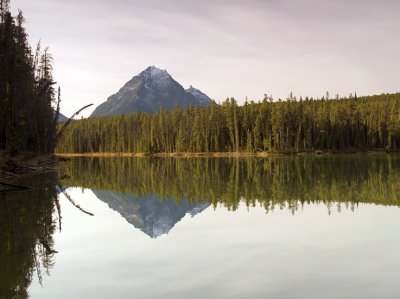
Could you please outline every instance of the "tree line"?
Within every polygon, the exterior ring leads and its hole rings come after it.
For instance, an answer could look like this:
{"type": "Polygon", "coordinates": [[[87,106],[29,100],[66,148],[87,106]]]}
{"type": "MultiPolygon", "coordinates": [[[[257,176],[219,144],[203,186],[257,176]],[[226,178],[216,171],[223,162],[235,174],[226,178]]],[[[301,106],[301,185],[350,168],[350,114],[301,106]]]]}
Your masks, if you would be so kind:
{"type": "Polygon", "coordinates": [[[318,150],[326,150],[335,151],[380,149],[388,151],[398,151],[400,147],[400,93],[359,97],[353,96],[331,99],[327,96],[322,98],[297,98],[292,95],[285,100],[274,100],[270,97],[266,97],[260,102],[247,101],[240,107],[234,98],[227,99],[220,105],[215,103],[205,107],[190,107],[184,110],[177,107],[171,111],[161,110],[153,115],[140,112],[129,115],[85,119],[74,122],[66,129],[56,149],[57,152],[70,153],[115,152],[149,153],[198,152],[258,152],[262,151],[275,152],[306,152],[318,150]]]}
{"type": "Polygon", "coordinates": [[[21,11],[14,17],[10,14],[10,0],[0,0],[0,120],[0,150],[5,150],[9,152],[27,151],[48,153],[53,151],[55,144],[55,138],[59,108],[60,92],[55,89],[52,74],[52,58],[47,48],[42,50],[39,42],[34,52],[30,46],[24,24],[25,20],[21,11]]]}

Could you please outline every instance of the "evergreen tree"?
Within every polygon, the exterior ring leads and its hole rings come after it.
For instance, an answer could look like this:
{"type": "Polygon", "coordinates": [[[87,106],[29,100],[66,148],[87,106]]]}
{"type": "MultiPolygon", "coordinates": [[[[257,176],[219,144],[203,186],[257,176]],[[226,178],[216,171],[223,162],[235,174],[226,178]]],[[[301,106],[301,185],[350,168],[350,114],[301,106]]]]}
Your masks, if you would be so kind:
{"type": "Polygon", "coordinates": [[[54,141],[56,126],[53,106],[57,104],[57,99],[55,91],[52,87],[54,83],[52,77],[52,59],[47,49],[41,52],[39,46],[34,56],[29,45],[26,32],[23,26],[25,20],[20,10],[15,18],[11,16],[8,0],[0,0],[0,101],[0,150],[5,150],[9,152],[27,151],[42,152],[52,152],[55,146],[54,141]]]}
{"type": "Polygon", "coordinates": [[[131,115],[123,116],[86,119],[74,122],[64,133],[57,148],[58,152],[84,153],[91,152],[149,152],[153,153],[192,152],[229,152],[252,151],[305,152],[318,150],[339,151],[346,151],[379,149],[391,151],[400,149],[400,93],[353,98],[343,98],[327,100],[318,100],[306,97],[305,100],[297,100],[292,94],[292,100],[273,102],[265,100],[259,103],[247,102],[242,106],[238,106],[234,98],[227,99],[222,105],[213,104],[206,107],[190,107],[184,111],[179,108],[169,111],[162,110],[156,114],[135,113],[131,115]]]}

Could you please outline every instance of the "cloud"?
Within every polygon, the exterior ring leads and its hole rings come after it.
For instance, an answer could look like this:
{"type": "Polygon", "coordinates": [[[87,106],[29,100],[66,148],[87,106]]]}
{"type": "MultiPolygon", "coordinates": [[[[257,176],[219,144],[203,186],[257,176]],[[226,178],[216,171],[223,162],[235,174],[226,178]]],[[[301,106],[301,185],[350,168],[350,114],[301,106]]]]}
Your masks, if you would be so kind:
{"type": "Polygon", "coordinates": [[[98,104],[117,91],[126,81],[149,65],[156,65],[167,69],[176,80],[186,86],[191,84],[201,89],[217,101],[232,95],[242,101],[246,96],[255,100],[260,99],[266,91],[282,98],[292,91],[301,95],[322,96],[327,89],[332,93],[347,94],[355,90],[360,94],[366,94],[397,91],[400,82],[397,75],[400,64],[398,57],[400,24],[397,14],[400,9],[400,2],[389,0],[376,1],[368,0],[345,1],[317,0],[245,0],[198,1],[190,0],[118,0],[114,1],[94,0],[79,1],[41,0],[13,0],[12,5],[23,10],[28,21],[27,26],[32,42],[42,38],[44,44],[49,45],[55,60],[55,75],[63,90],[63,110],[69,115],[83,103],[90,102],[98,104]]]}

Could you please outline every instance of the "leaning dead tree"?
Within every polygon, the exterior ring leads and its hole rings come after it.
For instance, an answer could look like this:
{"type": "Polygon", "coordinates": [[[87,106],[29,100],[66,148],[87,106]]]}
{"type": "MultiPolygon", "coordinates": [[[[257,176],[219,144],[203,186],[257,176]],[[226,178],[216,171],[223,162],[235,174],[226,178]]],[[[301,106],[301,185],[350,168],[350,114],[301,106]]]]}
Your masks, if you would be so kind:
{"type": "Polygon", "coordinates": [[[77,204],[75,202],[67,192],[67,191],[63,189],[61,185],[57,184],[57,188],[61,194],[62,192],[66,198],[77,208],[84,213],[90,215],[90,216],[94,216],[94,214],[85,210],[77,204]]]}
{"type": "Polygon", "coordinates": [[[85,109],[93,105],[94,104],[90,104],[83,107],[73,114],[64,124],[58,132],[55,138],[55,140],[54,144],[57,144],[58,141],[62,135],[67,126],[70,124],[74,117],[78,115],[85,109]]]}
{"type": "MultiPolygon", "coordinates": [[[[52,167],[54,162],[54,160],[43,163],[36,163],[36,165],[32,165],[26,161],[21,161],[13,159],[8,158],[6,162],[0,165],[0,178],[5,180],[0,180],[0,193],[15,191],[36,189],[36,188],[28,186],[14,184],[13,181],[26,175],[33,175],[56,171],[56,168],[52,167]]],[[[71,122],[75,116],[79,115],[83,110],[93,105],[94,104],[90,104],[83,107],[74,113],[64,124],[58,132],[54,138],[53,145],[57,144],[58,141],[66,128],[71,122]]],[[[60,91],[58,91],[58,97],[57,106],[55,114],[55,122],[58,117],[59,113],[60,95],[60,91]]],[[[43,90],[47,90],[51,85],[55,84],[55,82],[50,82],[45,86],[44,86],[43,90]]]]}

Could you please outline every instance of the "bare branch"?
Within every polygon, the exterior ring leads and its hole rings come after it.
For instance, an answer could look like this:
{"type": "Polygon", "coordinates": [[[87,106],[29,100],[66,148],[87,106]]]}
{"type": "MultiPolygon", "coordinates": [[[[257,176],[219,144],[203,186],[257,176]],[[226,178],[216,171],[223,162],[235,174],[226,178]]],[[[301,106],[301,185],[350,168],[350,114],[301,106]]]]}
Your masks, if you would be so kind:
{"type": "Polygon", "coordinates": [[[60,185],[57,185],[58,188],[60,192],[62,192],[65,196],[73,205],[84,213],[85,213],[91,216],[94,216],[94,214],[89,212],[85,210],[81,207],[75,203],[75,202],[65,190],[64,191],[60,185]]]}
{"type": "Polygon", "coordinates": [[[83,107],[73,114],[64,124],[57,134],[55,138],[54,144],[57,144],[58,141],[66,127],[68,126],[75,116],[79,115],[79,113],[83,111],[85,109],[93,105],[94,104],[90,104],[83,107]]]}

